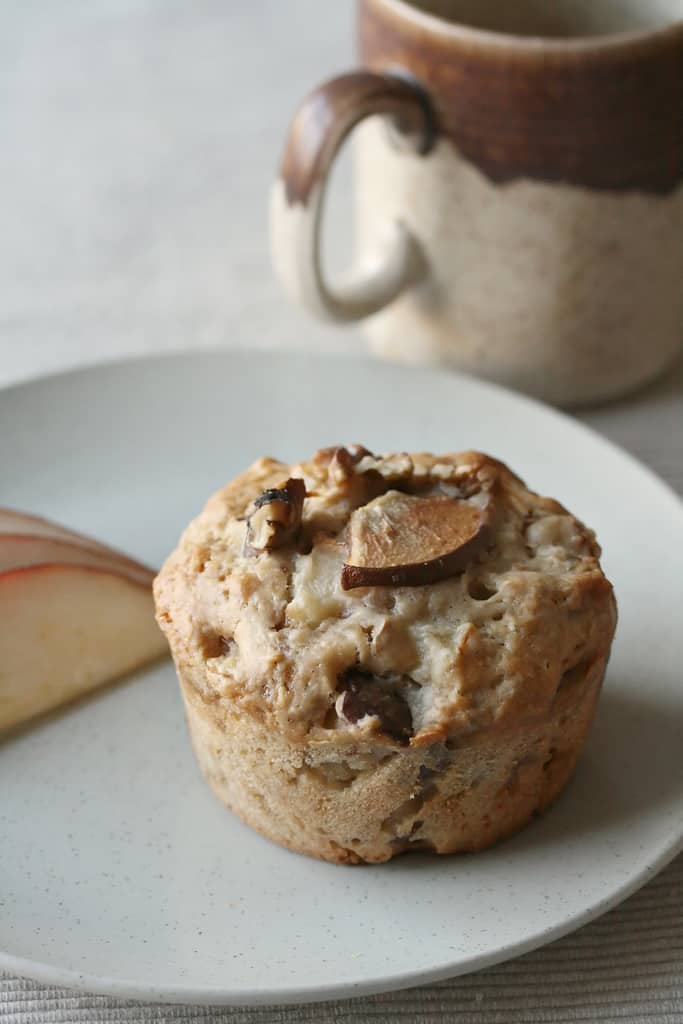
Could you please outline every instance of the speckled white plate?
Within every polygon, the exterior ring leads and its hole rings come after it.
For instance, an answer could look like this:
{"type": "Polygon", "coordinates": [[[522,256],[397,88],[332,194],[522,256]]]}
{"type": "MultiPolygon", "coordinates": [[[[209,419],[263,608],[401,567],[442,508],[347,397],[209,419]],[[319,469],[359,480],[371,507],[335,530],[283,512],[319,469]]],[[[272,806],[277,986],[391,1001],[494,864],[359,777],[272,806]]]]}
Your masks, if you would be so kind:
{"type": "Polygon", "coordinates": [[[404,857],[386,866],[349,868],[320,863],[272,846],[233,818],[212,796],[194,765],[171,664],[127,680],[0,743],[0,968],[58,984],[153,1000],[213,1003],[289,1002],[358,994],[416,984],[476,969],[546,943],[605,911],[648,879],[683,847],[683,506],[663,484],[632,459],[563,415],[491,386],[456,376],[352,360],[228,352],[131,361],[54,377],[0,392],[1,503],[44,513],[159,563],[209,493],[262,452],[293,459],[334,441],[361,441],[378,450],[483,448],[504,458],[535,487],[564,501],[597,530],[621,606],[618,636],[596,725],[574,783],[551,811],[512,840],[482,854],[457,858],[404,857]]]}

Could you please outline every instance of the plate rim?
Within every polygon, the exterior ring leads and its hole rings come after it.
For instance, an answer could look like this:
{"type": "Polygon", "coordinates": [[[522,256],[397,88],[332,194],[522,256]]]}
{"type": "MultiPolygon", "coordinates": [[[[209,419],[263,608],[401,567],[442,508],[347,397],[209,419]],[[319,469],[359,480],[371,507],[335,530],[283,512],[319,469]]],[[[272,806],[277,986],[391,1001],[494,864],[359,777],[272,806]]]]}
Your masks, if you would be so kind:
{"type": "Polygon", "coordinates": [[[270,991],[264,988],[244,988],[237,997],[234,992],[220,988],[195,988],[191,986],[145,986],[133,981],[55,967],[47,963],[0,952],[0,970],[42,983],[61,986],[79,991],[122,999],[133,999],[148,1003],[217,1006],[286,1006],[343,1000],[404,990],[457,978],[515,959],[571,934],[618,906],[655,877],[683,851],[683,830],[661,854],[608,897],[577,913],[561,924],[550,927],[531,938],[513,942],[492,953],[485,953],[461,960],[455,968],[452,963],[405,973],[400,976],[393,975],[360,982],[341,982],[304,988],[294,986],[270,991]]]}
{"type": "Polygon", "coordinates": [[[683,495],[679,494],[672,485],[631,452],[573,415],[599,408],[616,405],[623,400],[619,396],[604,403],[591,403],[573,408],[558,407],[526,393],[484,378],[446,366],[404,363],[388,360],[352,350],[319,351],[303,348],[289,348],[270,345],[251,349],[244,345],[213,345],[189,349],[181,347],[169,348],[159,352],[125,353],[77,364],[0,383],[0,402],[5,394],[38,386],[62,379],[88,375],[133,364],[180,361],[210,358],[243,358],[248,361],[260,357],[280,360],[293,358],[325,362],[355,362],[361,366],[386,368],[391,372],[449,376],[456,383],[461,380],[467,385],[510,398],[567,424],[647,476],[651,483],[673,498],[679,511],[683,513],[683,495]]]}
{"type": "MultiPolygon", "coordinates": [[[[333,982],[303,988],[297,984],[274,989],[250,987],[240,990],[186,985],[145,985],[139,982],[55,966],[47,962],[0,951],[0,970],[43,983],[117,998],[159,1003],[226,1006],[267,1006],[301,1004],[351,998],[421,986],[468,974],[519,957],[576,931],[626,900],[668,865],[683,849],[683,823],[678,834],[670,838],[650,861],[608,895],[531,936],[512,941],[494,951],[485,952],[409,972],[378,977],[369,980],[333,982]]],[[[66,379],[83,378],[132,365],[190,362],[209,358],[238,359],[250,362],[263,358],[311,360],[320,363],[349,362],[375,369],[385,366],[392,372],[449,375],[454,386],[461,382],[491,395],[502,395],[545,416],[551,416],[646,477],[664,499],[673,503],[678,515],[683,515],[683,499],[667,481],[627,450],[562,409],[496,383],[444,367],[387,363],[359,352],[325,352],[275,347],[252,349],[240,346],[216,346],[193,349],[177,348],[152,353],[122,354],[0,384],[0,404],[5,396],[66,379]]]]}

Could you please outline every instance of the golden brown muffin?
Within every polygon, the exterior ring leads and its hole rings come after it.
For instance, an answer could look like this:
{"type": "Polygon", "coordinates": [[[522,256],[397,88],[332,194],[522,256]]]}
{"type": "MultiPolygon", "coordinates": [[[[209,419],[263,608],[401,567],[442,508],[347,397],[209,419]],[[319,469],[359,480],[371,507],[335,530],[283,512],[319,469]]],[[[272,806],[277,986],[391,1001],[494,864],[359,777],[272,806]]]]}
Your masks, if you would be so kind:
{"type": "Polygon", "coordinates": [[[572,774],[594,714],[616,624],[616,607],[611,586],[601,571],[595,535],[556,502],[533,493],[501,463],[476,451],[439,456],[402,453],[380,457],[354,445],[318,451],[309,461],[290,466],[265,457],[211,498],[200,516],[189,525],[155,582],[157,613],[175,659],[194,748],[202,770],[220,799],[262,834],[292,849],[340,863],[381,862],[409,849],[429,849],[441,853],[481,849],[519,828],[557,796],[572,774]]]}

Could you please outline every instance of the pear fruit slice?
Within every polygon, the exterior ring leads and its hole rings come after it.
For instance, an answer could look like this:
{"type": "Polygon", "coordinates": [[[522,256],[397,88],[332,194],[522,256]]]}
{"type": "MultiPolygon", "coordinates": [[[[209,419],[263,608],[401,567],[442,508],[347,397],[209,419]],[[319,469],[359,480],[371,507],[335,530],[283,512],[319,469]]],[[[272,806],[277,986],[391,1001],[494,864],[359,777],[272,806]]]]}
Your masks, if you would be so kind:
{"type": "Polygon", "coordinates": [[[41,564],[58,563],[88,566],[95,568],[107,569],[124,574],[140,584],[151,586],[155,574],[152,570],[123,556],[112,550],[105,547],[89,547],[68,539],[62,539],[57,536],[33,535],[26,533],[0,533],[0,573],[41,564]]]}
{"type": "Polygon", "coordinates": [[[344,590],[370,586],[416,586],[432,584],[463,571],[471,561],[487,547],[492,537],[489,505],[481,506],[459,498],[441,495],[420,497],[392,490],[354,511],[349,524],[348,537],[348,558],[342,569],[341,584],[344,590]]]}
{"type": "Polygon", "coordinates": [[[81,695],[162,655],[167,650],[166,642],[155,621],[151,589],[127,575],[109,568],[72,564],[39,564],[0,573],[0,729],[8,728],[81,695]]]}
{"type": "Polygon", "coordinates": [[[138,562],[114,548],[88,536],[79,533],[42,517],[21,511],[0,507],[0,534],[21,535],[54,539],[63,541],[108,555],[120,563],[125,563],[139,570],[144,568],[153,577],[154,571],[143,566],[138,562]]]}

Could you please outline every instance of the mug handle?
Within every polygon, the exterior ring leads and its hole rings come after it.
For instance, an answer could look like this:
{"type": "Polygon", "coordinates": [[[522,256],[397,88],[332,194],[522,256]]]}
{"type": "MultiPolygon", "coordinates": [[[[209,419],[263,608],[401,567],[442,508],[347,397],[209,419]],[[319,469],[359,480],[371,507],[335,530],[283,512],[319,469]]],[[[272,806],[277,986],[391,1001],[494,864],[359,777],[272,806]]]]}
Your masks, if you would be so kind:
{"type": "Polygon", "coordinates": [[[356,125],[370,115],[389,115],[415,152],[425,155],[432,147],[435,134],[433,114],[429,100],[419,86],[402,77],[359,70],[330,80],[315,89],[303,102],[290,125],[279,173],[271,192],[270,224],[272,261],[277,275],[288,294],[316,316],[335,322],[352,322],[377,312],[425,274],[425,262],[418,242],[401,220],[388,224],[381,246],[364,267],[356,268],[333,289],[326,281],[321,264],[321,225],[329,172],[339,148],[356,125]]]}

